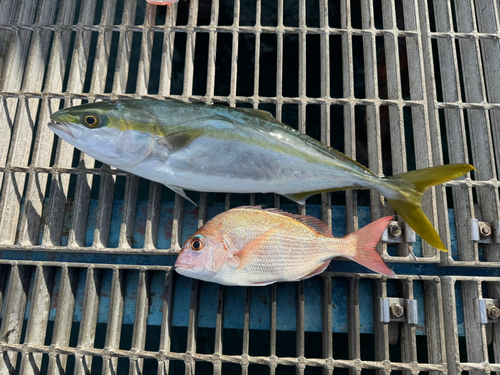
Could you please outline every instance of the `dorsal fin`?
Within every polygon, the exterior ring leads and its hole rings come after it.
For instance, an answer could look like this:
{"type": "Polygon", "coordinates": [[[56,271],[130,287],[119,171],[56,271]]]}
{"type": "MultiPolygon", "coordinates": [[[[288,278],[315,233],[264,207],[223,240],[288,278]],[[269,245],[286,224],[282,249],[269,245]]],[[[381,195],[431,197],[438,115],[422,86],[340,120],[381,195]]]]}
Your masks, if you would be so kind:
{"type": "Polygon", "coordinates": [[[268,120],[277,121],[271,113],[267,111],[258,109],[249,108],[235,107],[234,109],[238,111],[264,119],[268,120]]]}
{"type": "Polygon", "coordinates": [[[289,217],[293,219],[302,223],[318,232],[318,233],[327,237],[333,238],[332,232],[330,228],[324,223],[320,219],[307,215],[301,215],[289,213],[276,208],[270,208],[266,209],[261,206],[255,205],[257,206],[245,206],[237,207],[237,209],[250,209],[263,210],[272,213],[278,214],[289,217]]]}

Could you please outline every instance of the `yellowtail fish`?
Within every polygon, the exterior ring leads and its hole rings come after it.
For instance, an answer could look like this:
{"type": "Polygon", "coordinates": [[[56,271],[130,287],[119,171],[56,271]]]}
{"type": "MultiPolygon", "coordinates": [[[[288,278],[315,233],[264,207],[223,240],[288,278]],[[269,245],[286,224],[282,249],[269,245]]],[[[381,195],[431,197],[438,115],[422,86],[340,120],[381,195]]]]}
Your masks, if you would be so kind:
{"type": "Polygon", "coordinates": [[[249,206],[232,209],[222,213],[207,222],[186,241],[175,263],[175,270],[182,275],[206,281],[227,285],[267,285],[275,282],[294,281],[306,279],[321,273],[327,268],[331,260],[336,257],[346,257],[372,270],[394,278],[394,272],[389,269],[375,249],[384,230],[393,217],[382,218],[342,238],[334,238],[330,228],[317,218],[292,214],[275,209],[265,209],[249,206]]]}
{"type": "Polygon", "coordinates": [[[51,129],[64,140],[98,160],[123,170],[163,184],[190,201],[183,189],[208,192],[249,193],[277,193],[303,205],[309,196],[322,192],[346,189],[375,189],[385,196],[398,213],[423,239],[436,248],[446,251],[444,244],[421,208],[421,197],[428,188],[463,175],[474,168],[468,164],[444,165],[409,172],[390,177],[379,177],[365,167],[337,151],[279,122],[267,112],[259,110],[171,101],[141,100],[122,100],[109,102],[98,102],[60,110],[52,116],[51,129]]]}

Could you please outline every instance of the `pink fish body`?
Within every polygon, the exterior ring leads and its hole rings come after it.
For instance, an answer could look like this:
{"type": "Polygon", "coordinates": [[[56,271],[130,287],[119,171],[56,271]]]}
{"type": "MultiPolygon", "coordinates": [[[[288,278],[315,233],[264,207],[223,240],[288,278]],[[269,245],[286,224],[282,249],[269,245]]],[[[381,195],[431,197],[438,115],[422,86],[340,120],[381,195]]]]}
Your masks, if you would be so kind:
{"type": "Polygon", "coordinates": [[[180,0],[147,0],[148,3],[156,5],[169,5],[177,3],[180,0]]]}
{"type": "Polygon", "coordinates": [[[341,238],[334,238],[329,227],[315,217],[290,214],[276,209],[263,209],[259,207],[239,207],[219,214],[196,231],[185,243],[175,265],[176,271],[182,275],[206,281],[227,285],[249,286],[254,285],[267,285],[275,282],[294,281],[305,279],[321,273],[327,268],[331,260],[336,257],[346,257],[372,270],[394,278],[394,272],[389,269],[375,249],[384,230],[390,222],[391,217],[382,218],[353,233],[341,238]]]}

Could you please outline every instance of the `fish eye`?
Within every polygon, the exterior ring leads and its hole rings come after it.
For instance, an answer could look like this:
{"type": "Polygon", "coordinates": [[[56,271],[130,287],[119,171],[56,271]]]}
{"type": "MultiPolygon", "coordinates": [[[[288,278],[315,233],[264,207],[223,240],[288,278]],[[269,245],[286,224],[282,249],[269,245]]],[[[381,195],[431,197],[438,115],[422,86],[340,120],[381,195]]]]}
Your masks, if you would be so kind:
{"type": "Polygon", "coordinates": [[[201,251],[204,247],[205,246],[204,239],[202,236],[195,236],[195,237],[191,242],[190,246],[193,251],[201,251]]]}
{"type": "Polygon", "coordinates": [[[84,125],[90,128],[95,128],[99,126],[99,118],[95,115],[86,115],[83,119],[84,125]]]}

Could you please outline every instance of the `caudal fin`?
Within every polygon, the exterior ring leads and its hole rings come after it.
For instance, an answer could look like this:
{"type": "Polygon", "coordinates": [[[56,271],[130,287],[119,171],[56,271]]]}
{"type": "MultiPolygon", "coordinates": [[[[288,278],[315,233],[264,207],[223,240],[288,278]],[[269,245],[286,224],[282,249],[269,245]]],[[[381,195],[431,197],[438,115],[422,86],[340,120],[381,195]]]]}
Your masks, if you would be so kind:
{"type": "Polygon", "coordinates": [[[389,202],[396,211],[415,232],[423,239],[432,246],[443,251],[447,251],[438,234],[421,208],[421,197],[426,190],[435,185],[441,184],[461,176],[475,168],[469,164],[453,164],[433,167],[407,172],[386,179],[394,181],[395,188],[401,193],[399,199],[388,199],[389,202]],[[409,190],[404,187],[410,185],[409,190]],[[401,185],[402,180],[405,184],[401,185]]]}
{"type": "Polygon", "coordinates": [[[394,272],[385,264],[382,258],[375,248],[381,237],[383,232],[393,218],[389,216],[380,219],[344,237],[346,239],[351,239],[356,252],[354,256],[348,257],[352,260],[366,267],[375,272],[383,274],[389,277],[396,277],[394,272]]]}

